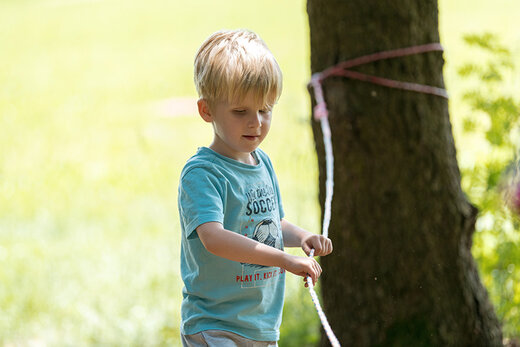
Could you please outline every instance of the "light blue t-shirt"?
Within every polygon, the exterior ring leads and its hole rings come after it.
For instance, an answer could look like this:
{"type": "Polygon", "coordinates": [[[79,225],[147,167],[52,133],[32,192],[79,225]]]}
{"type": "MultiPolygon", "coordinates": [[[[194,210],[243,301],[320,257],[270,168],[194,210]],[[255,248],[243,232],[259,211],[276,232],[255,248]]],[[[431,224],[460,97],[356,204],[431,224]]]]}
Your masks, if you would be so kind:
{"type": "Polygon", "coordinates": [[[231,331],[250,339],[261,341],[275,341],[279,339],[279,329],[282,314],[285,282],[285,270],[275,267],[269,267],[232,261],[212,254],[206,250],[197,235],[196,228],[205,222],[221,222],[224,228],[263,243],[283,250],[283,241],[280,222],[284,215],[277,180],[271,163],[267,155],[259,148],[253,153],[258,165],[248,165],[221,155],[203,146],[186,164],[181,174],[178,196],[178,202],[182,232],[181,255],[181,273],[184,284],[181,311],[181,332],[186,335],[212,329],[231,331]]]}

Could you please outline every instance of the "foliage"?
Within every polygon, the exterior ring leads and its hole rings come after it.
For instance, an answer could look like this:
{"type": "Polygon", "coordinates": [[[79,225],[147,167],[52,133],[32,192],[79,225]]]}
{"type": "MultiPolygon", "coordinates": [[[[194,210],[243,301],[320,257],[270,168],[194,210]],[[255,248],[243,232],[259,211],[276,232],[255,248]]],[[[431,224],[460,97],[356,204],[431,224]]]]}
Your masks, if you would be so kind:
{"type": "Polygon", "coordinates": [[[514,209],[507,206],[508,196],[511,195],[520,174],[518,170],[518,152],[520,148],[520,99],[511,93],[511,85],[517,82],[514,77],[516,72],[512,54],[506,47],[502,46],[495,35],[488,33],[481,35],[466,35],[464,39],[467,45],[474,49],[480,60],[463,65],[458,71],[459,77],[476,80],[472,88],[463,95],[464,102],[471,106],[471,113],[463,118],[465,136],[477,136],[484,143],[485,149],[473,164],[462,168],[463,187],[472,202],[479,208],[480,212],[476,227],[473,250],[485,283],[500,320],[503,324],[504,335],[508,337],[520,337],[520,286],[516,285],[520,282],[520,217],[514,209]]]}
{"type": "MultiPolygon", "coordinates": [[[[321,326],[309,293],[307,288],[305,288],[301,278],[287,277],[288,291],[285,302],[283,316],[283,323],[280,330],[281,338],[280,336],[279,345],[285,347],[309,347],[316,346],[319,341],[320,335],[320,330],[321,326]]],[[[319,291],[319,281],[316,290],[319,291]]]]}

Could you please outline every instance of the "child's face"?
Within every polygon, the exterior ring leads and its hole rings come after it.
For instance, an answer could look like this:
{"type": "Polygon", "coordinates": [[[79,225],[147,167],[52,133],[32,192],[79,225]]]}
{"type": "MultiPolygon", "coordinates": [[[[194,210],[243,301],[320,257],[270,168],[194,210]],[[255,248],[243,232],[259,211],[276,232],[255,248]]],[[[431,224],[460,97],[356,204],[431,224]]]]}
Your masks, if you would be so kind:
{"type": "Polygon", "coordinates": [[[272,109],[257,104],[251,94],[249,94],[241,101],[236,103],[220,102],[214,104],[211,110],[205,105],[200,105],[205,103],[204,99],[199,101],[199,111],[203,119],[213,124],[214,132],[214,140],[210,147],[216,152],[233,159],[249,164],[254,164],[254,161],[250,153],[256,149],[264,139],[269,131],[272,114],[272,109]]]}

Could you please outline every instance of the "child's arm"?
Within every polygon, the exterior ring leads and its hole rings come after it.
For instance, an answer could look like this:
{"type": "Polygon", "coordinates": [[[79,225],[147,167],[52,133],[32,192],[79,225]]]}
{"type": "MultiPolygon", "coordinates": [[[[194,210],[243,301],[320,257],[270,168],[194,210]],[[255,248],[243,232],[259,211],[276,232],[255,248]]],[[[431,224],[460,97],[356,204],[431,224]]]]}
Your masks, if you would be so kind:
{"type": "Polygon", "coordinates": [[[284,245],[288,247],[301,247],[308,256],[313,247],[315,250],[315,256],[324,256],[330,254],[333,248],[331,240],[321,235],[313,234],[291,223],[284,219],[282,219],[281,224],[284,242],[284,245]]]}
{"type": "Polygon", "coordinates": [[[269,266],[275,266],[283,268],[292,273],[303,277],[310,275],[314,283],[316,282],[321,273],[321,267],[314,259],[310,258],[294,256],[286,253],[280,250],[253,240],[231,231],[224,229],[222,224],[217,222],[208,222],[199,226],[196,230],[201,241],[206,249],[213,254],[234,261],[269,266]]]}

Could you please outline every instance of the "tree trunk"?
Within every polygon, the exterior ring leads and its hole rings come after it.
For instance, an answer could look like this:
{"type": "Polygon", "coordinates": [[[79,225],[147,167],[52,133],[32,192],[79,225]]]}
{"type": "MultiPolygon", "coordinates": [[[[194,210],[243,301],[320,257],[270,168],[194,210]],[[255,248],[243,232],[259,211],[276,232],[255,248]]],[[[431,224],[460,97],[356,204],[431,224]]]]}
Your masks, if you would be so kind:
{"type": "MultiPolygon", "coordinates": [[[[328,105],[335,159],[335,185],[330,233],[334,246],[333,254],[323,258],[322,293],[324,307],[331,324],[341,343],[346,346],[502,346],[502,335],[500,326],[478,274],[477,268],[470,251],[477,209],[469,203],[461,189],[459,172],[446,99],[440,97],[389,88],[340,77],[330,77],[323,82],[324,95],[328,105]]],[[[343,61],[375,52],[439,42],[437,0],[383,2],[375,0],[308,0],[307,9],[309,17],[311,40],[311,67],[313,74],[343,61]]],[[[444,88],[442,70],[444,61],[440,51],[372,63],[353,69],[372,75],[444,88]]],[[[313,122],[320,176],[320,202],[324,203],[325,161],[321,130],[318,122],[313,122]]],[[[323,334],[322,345],[329,345],[323,334]]]]}

